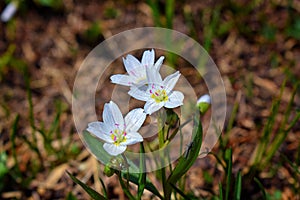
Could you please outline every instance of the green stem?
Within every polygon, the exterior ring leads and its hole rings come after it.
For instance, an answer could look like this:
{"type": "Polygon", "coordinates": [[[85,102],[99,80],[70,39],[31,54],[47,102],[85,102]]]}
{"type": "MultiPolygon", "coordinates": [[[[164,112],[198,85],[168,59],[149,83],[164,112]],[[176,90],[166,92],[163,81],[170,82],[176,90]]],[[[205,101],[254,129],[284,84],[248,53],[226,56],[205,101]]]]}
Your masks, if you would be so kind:
{"type": "Polygon", "coordinates": [[[288,129],[282,132],[278,133],[278,135],[275,139],[273,143],[270,145],[270,149],[266,155],[266,156],[263,163],[261,164],[262,168],[270,161],[285,139],[287,137],[287,133],[288,135],[290,129],[297,123],[300,118],[300,112],[299,112],[292,122],[288,129]]]}
{"type": "Polygon", "coordinates": [[[131,200],[136,200],[136,199],[131,193],[129,190],[128,185],[126,186],[123,181],[121,174],[121,171],[119,171],[115,173],[119,176],[118,177],[119,181],[124,192],[127,197],[131,200]]]}
{"type": "Polygon", "coordinates": [[[138,198],[136,199],[140,200],[142,196],[145,186],[146,182],[146,170],[145,155],[145,151],[144,146],[142,141],[140,144],[140,172],[138,182],[138,198]]]}
{"type": "Polygon", "coordinates": [[[128,189],[129,187],[129,165],[126,157],[123,152],[121,155],[123,157],[125,164],[126,170],[127,168],[127,174],[126,172],[127,178],[126,177],[127,182],[126,180],[127,186],[128,189]]]}

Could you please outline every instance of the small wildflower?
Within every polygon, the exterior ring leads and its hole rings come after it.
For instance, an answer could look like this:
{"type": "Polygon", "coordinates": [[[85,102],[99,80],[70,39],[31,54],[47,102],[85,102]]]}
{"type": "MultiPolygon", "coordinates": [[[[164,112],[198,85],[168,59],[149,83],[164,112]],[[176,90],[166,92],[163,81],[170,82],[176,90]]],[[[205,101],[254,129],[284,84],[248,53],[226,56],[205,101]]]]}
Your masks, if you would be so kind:
{"type": "Polygon", "coordinates": [[[128,75],[119,74],[113,75],[110,78],[112,82],[118,84],[126,86],[131,86],[136,85],[140,86],[145,85],[147,84],[146,69],[147,68],[149,68],[156,71],[159,71],[165,56],[161,56],[156,63],[154,63],[155,55],[155,53],[153,49],[150,51],[151,50],[144,51],[141,62],[138,60],[133,56],[129,54],[126,58],[123,58],[123,62],[127,71],[128,75]]]}
{"type": "Polygon", "coordinates": [[[128,94],[137,99],[142,101],[146,101],[144,108],[146,114],[151,114],[156,111],[163,107],[170,108],[174,108],[182,105],[183,103],[184,96],[181,92],[177,91],[172,91],[174,87],[180,76],[180,74],[178,71],[168,76],[163,80],[162,79],[158,71],[154,71],[152,70],[146,69],[148,82],[148,86],[147,90],[140,89],[139,87],[132,87],[128,93],[128,94]]]}
{"type": "Polygon", "coordinates": [[[131,145],[143,141],[142,136],[137,132],[145,121],[146,115],[143,110],[144,109],[138,108],[133,110],[128,113],[124,119],[120,110],[116,104],[112,101],[105,104],[103,114],[103,122],[93,122],[88,124],[87,130],[105,142],[103,147],[111,156],[116,156],[122,153],[127,149],[127,145],[131,145]]]}
{"type": "Polygon", "coordinates": [[[211,99],[209,95],[207,94],[206,94],[202,96],[198,99],[197,104],[198,109],[199,107],[200,113],[200,114],[204,114],[208,109],[211,103],[211,99]]]}

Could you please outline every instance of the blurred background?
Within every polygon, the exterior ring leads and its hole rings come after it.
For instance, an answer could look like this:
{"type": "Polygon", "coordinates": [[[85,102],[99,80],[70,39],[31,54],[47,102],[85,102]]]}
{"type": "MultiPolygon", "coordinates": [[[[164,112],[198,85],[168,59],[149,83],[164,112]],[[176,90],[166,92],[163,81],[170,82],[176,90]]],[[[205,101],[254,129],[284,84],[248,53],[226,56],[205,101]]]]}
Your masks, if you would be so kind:
{"type": "MultiPolygon", "coordinates": [[[[300,63],[300,2],[289,0],[252,1],[239,0],[235,1],[157,0],[140,1],[128,0],[113,1],[46,0],[6,0],[0,2],[0,11],[2,15],[0,25],[0,166],[0,199],[88,199],[87,194],[67,176],[66,170],[101,193],[102,187],[98,177],[104,180],[111,199],[125,199],[116,177],[109,178],[102,175],[103,167],[84,147],[75,130],[71,110],[73,84],[77,71],[87,54],[98,44],[113,35],[132,28],[150,26],[170,28],[188,35],[201,44],[208,52],[219,68],[226,88],[227,98],[227,120],[220,140],[211,154],[202,161],[197,161],[187,175],[186,191],[201,199],[216,199],[220,189],[219,184],[228,185],[226,178],[228,172],[226,154],[229,148],[232,152],[232,170],[229,175],[234,178],[240,172],[243,176],[242,199],[299,199],[300,161],[300,128],[299,117],[300,99],[299,95],[300,63]],[[17,11],[12,17],[6,15],[8,4],[17,11]]],[[[109,90],[103,89],[99,95],[105,98],[98,100],[103,103],[109,100],[109,90]]],[[[150,193],[145,192],[145,199],[151,199],[150,193]]],[[[120,58],[117,65],[124,68],[120,58]]],[[[160,187],[154,176],[153,183],[160,187]]],[[[192,85],[202,81],[199,77],[192,85]]]]}

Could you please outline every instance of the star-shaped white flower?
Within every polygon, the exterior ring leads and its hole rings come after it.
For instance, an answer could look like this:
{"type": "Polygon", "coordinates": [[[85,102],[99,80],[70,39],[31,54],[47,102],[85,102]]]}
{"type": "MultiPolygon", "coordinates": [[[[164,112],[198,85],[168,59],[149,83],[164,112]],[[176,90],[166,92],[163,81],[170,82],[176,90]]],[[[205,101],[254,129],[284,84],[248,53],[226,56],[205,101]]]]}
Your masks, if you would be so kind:
{"type": "Polygon", "coordinates": [[[131,145],[143,141],[143,137],[137,132],[145,121],[146,115],[142,108],[138,108],[133,110],[128,113],[124,119],[120,110],[118,106],[112,101],[104,105],[103,118],[103,122],[93,122],[88,124],[87,132],[88,131],[104,141],[103,147],[111,156],[116,156],[122,153],[127,149],[127,145],[131,145]]]}
{"type": "Polygon", "coordinates": [[[144,108],[146,114],[151,114],[156,111],[163,107],[170,108],[174,108],[182,105],[183,103],[184,96],[181,92],[177,91],[172,91],[174,87],[180,76],[180,74],[178,71],[168,76],[163,80],[162,79],[158,71],[148,70],[147,68],[146,72],[147,72],[148,87],[146,91],[138,87],[134,86],[130,88],[128,94],[137,99],[142,101],[146,101],[144,108]]]}
{"type": "Polygon", "coordinates": [[[112,82],[113,83],[127,86],[131,86],[136,85],[141,86],[147,84],[146,69],[147,68],[149,68],[155,71],[159,71],[165,56],[161,56],[156,63],[154,63],[155,55],[155,53],[153,49],[150,51],[151,50],[144,51],[141,62],[133,56],[129,54],[124,59],[123,57],[123,62],[128,75],[123,74],[119,74],[113,75],[110,78],[112,82]]]}

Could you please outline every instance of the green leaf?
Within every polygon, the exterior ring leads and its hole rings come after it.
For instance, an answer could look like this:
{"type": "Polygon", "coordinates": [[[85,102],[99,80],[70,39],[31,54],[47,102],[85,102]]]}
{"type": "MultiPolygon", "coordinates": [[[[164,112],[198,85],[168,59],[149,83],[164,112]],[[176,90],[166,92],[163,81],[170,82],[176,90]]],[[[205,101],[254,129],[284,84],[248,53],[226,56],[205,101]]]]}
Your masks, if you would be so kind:
{"type": "Polygon", "coordinates": [[[236,178],[235,189],[234,196],[236,200],[240,200],[241,198],[241,193],[242,187],[241,189],[242,185],[242,178],[241,171],[239,171],[236,178]]]}
{"type": "Polygon", "coordinates": [[[7,156],[6,152],[1,152],[0,155],[0,181],[1,179],[9,170],[7,166],[7,156]]]}
{"type": "Polygon", "coordinates": [[[192,200],[192,198],[191,198],[185,194],[184,193],[183,191],[182,191],[177,187],[173,184],[171,182],[171,185],[175,191],[179,194],[186,200],[192,200]]]}
{"type": "Polygon", "coordinates": [[[90,196],[91,197],[96,200],[107,200],[107,198],[106,198],[97,192],[93,189],[89,187],[89,186],[82,182],[74,176],[67,171],[67,173],[74,182],[82,187],[90,196]]]}
{"type": "Polygon", "coordinates": [[[222,184],[223,183],[219,182],[219,199],[222,200],[223,200],[223,189],[222,184]]]}
{"type": "Polygon", "coordinates": [[[104,198],[108,198],[108,195],[107,190],[105,186],[104,182],[101,178],[100,176],[99,179],[103,189],[103,195],[106,197],[104,198]]]}
{"type": "Polygon", "coordinates": [[[174,184],[184,175],[193,164],[197,158],[199,154],[202,142],[202,136],[203,134],[202,125],[199,119],[194,119],[195,123],[193,131],[192,140],[192,141],[189,146],[185,153],[181,156],[180,157],[178,163],[168,178],[168,182],[174,184]]]}
{"type": "Polygon", "coordinates": [[[231,149],[226,149],[225,154],[225,159],[227,164],[226,166],[227,170],[226,177],[227,175],[226,180],[226,187],[225,196],[225,200],[228,200],[229,198],[230,189],[231,183],[232,167],[232,149],[230,148],[231,149]]]}
{"type": "MultiPolygon", "coordinates": [[[[159,197],[160,199],[164,199],[163,198],[156,188],[149,179],[146,179],[145,185],[145,189],[146,189],[151,192],[155,195],[159,197]]],[[[129,181],[137,185],[139,184],[138,179],[139,181],[139,174],[135,173],[130,173],[129,176],[129,181]]],[[[127,175],[126,173],[122,173],[122,177],[126,179],[127,179],[127,175]]]]}
{"type": "Polygon", "coordinates": [[[143,172],[139,174],[138,185],[138,199],[141,199],[145,186],[146,180],[146,175],[145,170],[146,172],[145,154],[144,155],[145,151],[142,141],[140,144],[140,172],[143,172]]]}
{"type": "Polygon", "coordinates": [[[255,177],[254,178],[254,179],[254,180],[258,185],[260,189],[263,194],[263,200],[267,200],[268,198],[267,197],[267,193],[264,188],[263,184],[259,181],[260,180],[255,177]]]}

